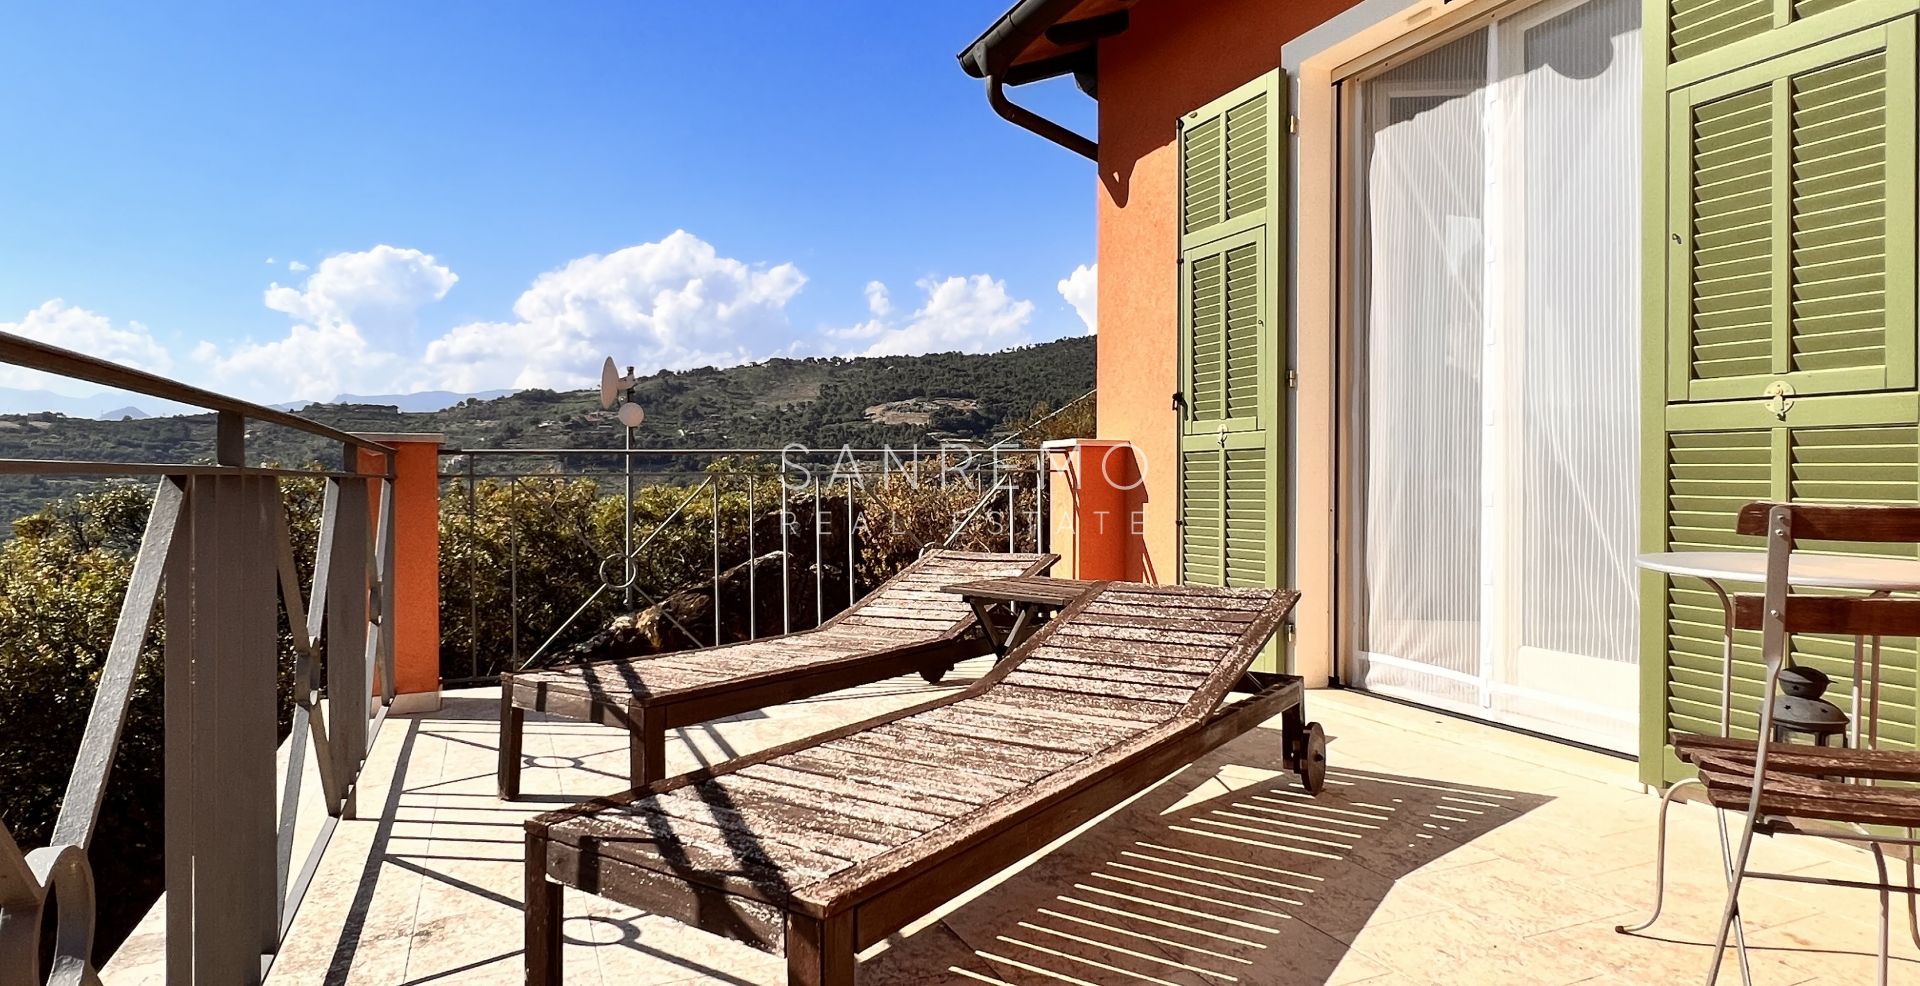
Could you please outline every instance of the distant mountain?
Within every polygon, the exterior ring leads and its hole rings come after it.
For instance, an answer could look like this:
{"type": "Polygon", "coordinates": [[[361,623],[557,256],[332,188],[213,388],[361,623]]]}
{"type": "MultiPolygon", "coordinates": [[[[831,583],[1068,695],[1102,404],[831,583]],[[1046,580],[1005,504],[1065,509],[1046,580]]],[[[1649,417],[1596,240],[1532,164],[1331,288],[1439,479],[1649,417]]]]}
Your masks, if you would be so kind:
{"type": "MultiPolygon", "coordinates": [[[[660,371],[635,382],[635,399],[647,413],[635,442],[642,449],[779,448],[792,443],[818,448],[922,447],[950,439],[989,441],[1012,431],[1041,405],[1057,409],[1094,388],[1096,337],[1082,336],[985,355],[938,353],[914,357],[777,359],[727,368],[660,371]]],[[[621,445],[622,431],[613,412],[601,408],[596,391],[559,392],[535,389],[487,399],[487,394],[406,395],[444,405],[430,412],[399,410],[400,397],[343,395],[340,403],[308,404],[299,413],[338,429],[369,433],[425,432],[445,434],[451,447],[602,449],[621,445]]],[[[110,422],[39,413],[0,415],[0,458],[110,460],[183,463],[211,461],[215,431],[213,414],[110,422]]],[[[280,427],[249,428],[247,459],[293,465],[338,460],[339,450],[325,441],[280,427]]],[[[92,477],[0,477],[0,523],[30,512],[54,496],[98,485],[92,477]]],[[[709,459],[665,454],[638,456],[648,471],[697,472],[709,459]]],[[[607,461],[554,455],[525,465],[604,466],[607,461]]]]}
{"type": "MultiPolygon", "coordinates": [[[[76,397],[38,389],[0,387],[0,415],[51,412],[68,416],[116,420],[128,417],[139,419],[204,413],[200,409],[123,392],[105,392],[83,397],[76,397]]],[[[502,389],[468,394],[434,391],[413,394],[369,395],[342,394],[325,403],[394,406],[405,412],[431,412],[443,410],[470,399],[490,400],[511,395],[516,391],[502,389]]],[[[299,412],[319,401],[295,401],[271,406],[280,410],[299,412]]]]}
{"type": "MultiPolygon", "coordinates": [[[[82,397],[71,396],[34,388],[0,388],[0,414],[18,414],[51,411],[73,417],[95,418],[126,408],[131,395],[118,392],[104,392],[82,397]]],[[[150,412],[144,409],[138,409],[141,417],[149,416],[150,412]]]]}
{"type": "Polygon", "coordinates": [[[508,388],[472,393],[455,393],[444,391],[431,391],[400,395],[366,395],[340,394],[329,403],[386,406],[396,406],[400,411],[420,413],[441,411],[470,399],[486,401],[509,396],[517,392],[508,388]]]}

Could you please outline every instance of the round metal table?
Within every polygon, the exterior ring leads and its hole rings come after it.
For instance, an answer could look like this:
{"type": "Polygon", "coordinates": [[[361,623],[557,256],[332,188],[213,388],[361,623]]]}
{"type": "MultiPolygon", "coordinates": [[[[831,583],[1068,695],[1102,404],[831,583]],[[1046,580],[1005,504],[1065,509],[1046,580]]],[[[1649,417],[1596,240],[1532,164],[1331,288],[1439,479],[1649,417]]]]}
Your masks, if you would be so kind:
{"type": "MultiPolygon", "coordinates": [[[[1735,626],[1733,600],[1722,583],[1765,583],[1768,556],[1763,551],[1681,551],[1639,555],[1635,563],[1641,569],[1705,582],[1718,598],[1723,609],[1723,639],[1720,716],[1720,734],[1729,735],[1735,626]]],[[[1863,591],[1876,596],[1902,591],[1920,591],[1920,560],[1852,555],[1816,555],[1794,554],[1789,556],[1788,584],[1792,587],[1863,591]]],[[[1880,641],[1874,638],[1871,677],[1864,676],[1864,642],[1855,639],[1849,745],[1859,748],[1863,677],[1872,681],[1872,697],[1867,710],[1869,745],[1877,745],[1880,641]]],[[[1655,900],[1652,915],[1635,926],[1617,925],[1615,931],[1630,934],[1645,930],[1658,920],[1664,904],[1666,857],[1666,821],[1671,801],[1684,787],[1700,784],[1695,778],[1671,784],[1661,800],[1657,821],[1655,900]]],[[[1723,856],[1730,855],[1724,813],[1717,812],[1723,856]]],[[[1734,933],[1744,941],[1743,927],[1736,923],[1734,933]]]]}
{"type": "MultiPolygon", "coordinates": [[[[1721,735],[1726,736],[1729,730],[1734,639],[1733,600],[1722,584],[1726,582],[1763,583],[1766,577],[1767,554],[1759,551],[1684,551],[1646,554],[1635,559],[1640,568],[1677,577],[1690,577],[1705,582],[1722,604],[1723,616],[1723,640],[1720,717],[1721,735]]],[[[1904,591],[1920,591],[1920,560],[1869,556],[1793,554],[1789,559],[1788,582],[1792,587],[1863,591],[1876,594],[1904,591]]],[[[1864,647],[1856,640],[1849,744],[1858,747],[1864,647]]],[[[1868,725],[1870,739],[1877,740],[1879,642],[1876,638],[1873,648],[1875,689],[1868,725]]]]}

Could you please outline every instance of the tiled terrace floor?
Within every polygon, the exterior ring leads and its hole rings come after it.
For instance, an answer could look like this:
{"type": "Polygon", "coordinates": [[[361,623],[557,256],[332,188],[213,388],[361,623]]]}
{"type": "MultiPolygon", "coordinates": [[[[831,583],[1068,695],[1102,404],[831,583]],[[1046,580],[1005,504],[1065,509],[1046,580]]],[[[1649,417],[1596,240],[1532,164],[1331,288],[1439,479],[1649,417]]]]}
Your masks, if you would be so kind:
{"type": "MultiPolygon", "coordinates": [[[[1710,813],[1699,807],[1676,808],[1669,913],[1648,937],[1618,936],[1612,926],[1638,917],[1650,895],[1655,798],[1640,791],[1626,762],[1345,692],[1313,692],[1308,707],[1332,737],[1329,790],[1314,800],[1269,767],[1279,759],[1278,729],[1260,729],[1177,774],[981,891],[875,948],[860,965],[863,985],[886,984],[1367,984],[1699,983],[1722,886],[1710,813]]],[[[369,764],[362,814],[338,832],[269,983],[485,984],[520,982],[521,819],[536,810],[621,787],[625,734],[578,724],[534,720],[528,734],[530,805],[506,805],[494,799],[495,691],[451,692],[439,714],[390,721],[369,764]]],[[[782,984],[783,962],[743,946],[572,891],[567,894],[568,982],[587,984],[782,984]]],[[[1874,895],[1773,883],[1750,893],[1747,911],[1758,983],[1871,983],[1874,895]]],[[[677,771],[937,695],[914,677],[692,731],[668,747],[677,771]]],[[[1759,846],[1763,864],[1798,871],[1867,875],[1869,858],[1856,852],[1782,841],[1759,846]]],[[[109,970],[109,984],[150,982],[157,941],[137,935],[109,970]]],[[[1920,957],[1896,923],[1894,982],[1920,982],[1920,957]]],[[[964,682],[983,669],[976,661],[948,679],[964,682]]]]}

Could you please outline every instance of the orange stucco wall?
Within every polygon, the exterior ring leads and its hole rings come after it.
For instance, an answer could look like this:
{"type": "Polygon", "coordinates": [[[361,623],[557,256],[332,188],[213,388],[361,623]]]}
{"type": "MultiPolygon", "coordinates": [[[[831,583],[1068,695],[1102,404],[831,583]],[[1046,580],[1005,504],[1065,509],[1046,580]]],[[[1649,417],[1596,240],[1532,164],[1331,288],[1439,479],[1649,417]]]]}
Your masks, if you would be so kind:
{"type": "MultiPolygon", "coordinates": [[[[1177,382],[1177,179],[1176,122],[1183,114],[1280,65],[1281,46],[1350,6],[1352,0],[1211,0],[1205,3],[1152,1],[1132,7],[1130,30],[1100,43],[1099,182],[1098,231],[1100,342],[1098,353],[1099,437],[1133,442],[1144,481],[1128,506],[1138,512],[1138,534],[1129,538],[1126,576],[1152,583],[1176,579],[1176,419],[1170,403],[1177,382]]],[[[1317,598],[1296,611],[1301,659],[1318,666],[1301,669],[1311,678],[1324,681],[1330,613],[1327,607],[1331,547],[1325,495],[1301,482],[1292,490],[1296,519],[1305,511],[1314,521],[1299,525],[1293,547],[1299,588],[1315,588],[1317,598]]],[[[1297,399],[1312,406],[1296,408],[1287,439],[1295,447],[1328,448],[1330,422],[1317,404],[1321,381],[1304,382],[1297,399]]],[[[1317,454],[1300,459],[1300,469],[1324,472],[1317,454]]]]}
{"type": "MultiPolygon", "coordinates": [[[[395,689],[398,694],[437,694],[440,686],[439,663],[440,633],[439,606],[439,436],[380,435],[370,436],[397,449],[394,467],[395,613],[392,621],[395,649],[395,689]]],[[[376,473],[385,472],[384,457],[361,451],[358,459],[361,472],[376,473]]],[[[378,523],[377,492],[372,503],[374,530],[378,523]]]]}

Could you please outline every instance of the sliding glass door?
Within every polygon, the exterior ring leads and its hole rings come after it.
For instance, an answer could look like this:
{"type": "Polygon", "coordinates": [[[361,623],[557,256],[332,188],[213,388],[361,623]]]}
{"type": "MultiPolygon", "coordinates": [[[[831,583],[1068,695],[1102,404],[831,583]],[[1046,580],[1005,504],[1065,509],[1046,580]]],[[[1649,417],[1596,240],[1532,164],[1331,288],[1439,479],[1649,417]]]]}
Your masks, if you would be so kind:
{"type": "Polygon", "coordinates": [[[1590,0],[1539,4],[1349,86],[1351,142],[1347,280],[1353,412],[1349,588],[1354,594],[1350,677],[1365,688],[1612,748],[1633,748],[1637,681],[1636,579],[1639,349],[1640,73],[1637,0],[1590,0]]]}

